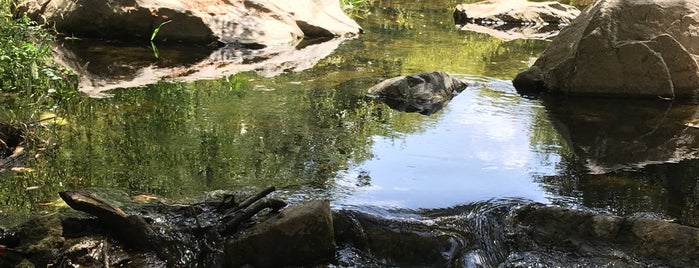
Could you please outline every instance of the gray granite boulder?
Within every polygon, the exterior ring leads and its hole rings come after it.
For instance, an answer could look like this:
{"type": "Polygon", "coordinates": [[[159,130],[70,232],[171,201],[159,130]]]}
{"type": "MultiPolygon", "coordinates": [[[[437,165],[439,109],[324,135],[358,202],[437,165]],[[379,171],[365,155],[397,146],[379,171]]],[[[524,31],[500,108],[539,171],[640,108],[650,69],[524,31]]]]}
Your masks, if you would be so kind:
{"type": "Polygon", "coordinates": [[[699,2],[682,0],[601,0],[590,6],[555,38],[551,44],[530,69],[518,74],[513,83],[519,92],[526,93],[543,91],[575,95],[608,95],[642,97],[695,97],[699,91],[699,36],[697,32],[699,25],[699,2]]]}

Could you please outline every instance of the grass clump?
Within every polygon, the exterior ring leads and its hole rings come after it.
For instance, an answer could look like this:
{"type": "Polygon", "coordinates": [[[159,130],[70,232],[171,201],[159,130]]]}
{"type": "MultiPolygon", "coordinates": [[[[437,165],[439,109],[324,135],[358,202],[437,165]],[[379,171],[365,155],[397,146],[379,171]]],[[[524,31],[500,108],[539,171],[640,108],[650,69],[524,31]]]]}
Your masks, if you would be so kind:
{"type": "Polygon", "coordinates": [[[356,18],[364,18],[369,12],[369,8],[372,4],[374,0],[340,0],[340,4],[344,12],[350,16],[356,18]]]}

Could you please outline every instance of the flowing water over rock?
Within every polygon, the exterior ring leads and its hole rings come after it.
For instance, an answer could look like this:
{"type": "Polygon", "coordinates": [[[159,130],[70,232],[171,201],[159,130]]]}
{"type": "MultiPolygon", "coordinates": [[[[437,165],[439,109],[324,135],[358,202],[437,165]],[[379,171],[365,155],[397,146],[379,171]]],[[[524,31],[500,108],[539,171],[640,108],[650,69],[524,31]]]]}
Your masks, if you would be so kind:
{"type": "MultiPolygon", "coordinates": [[[[56,194],[65,189],[107,189],[131,196],[152,195],[174,202],[185,202],[219,190],[254,191],[273,184],[279,189],[275,196],[293,203],[308,199],[329,198],[335,211],[348,211],[349,219],[366,234],[385,235],[385,225],[414,235],[382,237],[389,244],[397,238],[414,248],[389,248],[388,244],[365,244],[369,251],[353,246],[341,246],[335,265],[383,266],[391,264],[405,266],[425,264],[465,267],[495,266],[508,258],[506,219],[513,209],[534,202],[626,215],[649,215],[699,227],[697,172],[694,117],[688,106],[678,104],[638,111],[639,104],[621,101],[594,102],[594,110],[584,105],[564,105],[573,113],[551,106],[555,102],[524,98],[516,93],[509,80],[532,63],[549,43],[542,40],[517,40],[506,42],[489,36],[456,29],[452,17],[454,3],[432,2],[376,1],[366,18],[357,20],[367,32],[355,39],[345,40],[312,67],[282,71],[272,78],[250,72],[191,82],[161,82],[133,88],[116,88],[107,92],[113,97],[100,99],[79,98],[56,112],[66,123],[55,126],[59,144],[30,164],[35,172],[2,173],[0,226],[10,226],[28,217],[66,210],[56,194]],[[386,78],[440,70],[481,87],[468,87],[439,112],[428,116],[398,112],[366,95],[366,90],[386,78]],[[639,135],[650,146],[665,153],[648,161],[599,158],[599,149],[622,147],[639,135]],[[569,135],[561,135],[562,126],[569,126],[569,135]],[[584,123],[591,127],[581,130],[574,127],[584,123]],[[660,143],[666,137],[674,143],[660,143]],[[605,169],[589,170],[604,165],[605,169]],[[592,128],[608,131],[587,131],[592,128]]],[[[127,58],[128,49],[150,56],[149,48],[128,48],[111,56],[108,48],[75,43],[74,54],[96,72],[102,74],[149,64],[168,66],[168,55],[176,55],[177,48],[161,48],[161,59],[127,58]]],[[[193,64],[207,57],[208,51],[203,51],[181,65],[193,64]]],[[[572,263],[561,257],[559,266],[572,263]]]]}

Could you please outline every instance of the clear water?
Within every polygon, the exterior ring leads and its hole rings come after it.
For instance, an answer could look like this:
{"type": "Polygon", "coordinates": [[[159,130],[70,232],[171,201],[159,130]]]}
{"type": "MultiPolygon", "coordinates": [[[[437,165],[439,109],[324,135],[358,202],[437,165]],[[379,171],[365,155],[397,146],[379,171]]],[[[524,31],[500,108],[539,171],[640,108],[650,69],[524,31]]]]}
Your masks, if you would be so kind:
{"type": "MultiPolygon", "coordinates": [[[[669,108],[612,101],[590,110],[584,104],[565,111],[547,108],[543,100],[524,98],[515,93],[509,79],[533,62],[549,43],[542,40],[518,40],[506,42],[488,36],[455,29],[452,19],[453,2],[405,3],[401,1],[376,1],[369,14],[358,21],[367,33],[345,42],[310,69],[267,78],[250,72],[215,79],[184,83],[163,82],[142,87],[110,90],[111,99],[78,98],[55,112],[68,123],[49,126],[56,135],[48,141],[53,148],[29,164],[35,171],[2,174],[0,192],[0,215],[6,220],[27,215],[50,213],[61,204],[56,192],[67,189],[115,190],[132,196],[144,193],[175,201],[190,200],[218,190],[248,190],[273,185],[280,189],[279,195],[292,199],[331,198],[335,207],[360,207],[386,214],[388,209],[409,210],[455,208],[463,205],[504,199],[525,200],[610,211],[622,214],[651,213],[699,226],[699,175],[694,142],[679,142],[660,150],[676,158],[660,157],[641,165],[635,162],[602,172],[590,171],[589,149],[605,142],[614,142],[614,133],[654,133],[654,139],[694,141],[696,132],[685,124],[694,118],[693,106],[677,104],[669,108]],[[365,90],[385,78],[430,71],[445,71],[474,84],[450,102],[444,110],[430,116],[400,113],[365,96],[365,90]],[[573,131],[574,143],[565,140],[572,134],[560,132],[560,125],[576,126],[587,122],[587,131],[573,131]],[[619,112],[633,115],[639,106],[649,110],[645,117],[620,116],[619,112]],[[657,131],[653,120],[664,122],[666,131],[657,131]],[[607,110],[599,107],[623,107],[619,110],[607,110]],[[607,118],[616,118],[608,124],[600,124],[607,118]],[[637,125],[650,128],[635,130],[637,125]]],[[[130,64],[126,54],[113,53],[119,49],[88,49],[92,46],[76,46],[79,56],[107,74],[130,64]]],[[[139,66],[149,59],[156,65],[170,66],[167,49],[161,49],[161,60],[155,60],[147,47],[133,47],[128,50],[139,66]]]]}

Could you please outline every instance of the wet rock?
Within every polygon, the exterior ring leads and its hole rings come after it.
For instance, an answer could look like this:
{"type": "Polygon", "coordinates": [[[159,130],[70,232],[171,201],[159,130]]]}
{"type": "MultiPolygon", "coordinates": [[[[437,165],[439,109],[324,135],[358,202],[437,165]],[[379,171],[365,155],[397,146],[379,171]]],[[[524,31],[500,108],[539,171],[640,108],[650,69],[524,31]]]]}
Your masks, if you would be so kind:
{"type": "Polygon", "coordinates": [[[95,219],[65,217],[54,215],[37,218],[28,221],[5,232],[0,232],[0,245],[8,246],[4,255],[0,251],[0,267],[121,267],[125,265],[137,267],[163,267],[167,264],[160,260],[153,254],[146,254],[136,251],[126,249],[108,238],[105,230],[98,227],[100,225],[95,219]]]}
{"type": "Polygon", "coordinates": [[[417,112],[426,115],[433,114],[441,109],[456,95],[465,89],[468,85],[464,82],[444,72],[432,72],[414,75],[395,77],[384,81],[372,87],[368,90],[368,94],[377,96],[392,108],[396,110],[408,112],[417,112]]]}
{"type": "Polygon", "coordinates": [[[504,40],[521,39],[546,39],[555,36],[562,27],[570,23],[580,12],[576,7],[555,2],[531,2],[524,0],[491,0],[467,4],[461,4],[457,6],[454,15],[455,23],[459,29],[464,30],[485,33],[504,40]]]}
{"type": "Polygon", "coordinates": [[[699,57],[699,36],[695,35],[699,22],[699,1],[675,1],[671,0],[649,1],[601,0],[590,6],[556,37],[551,44],[530,69],[519,75],[513,81],[518,91],[528,91],[537,90],[574,95],[616,95],[640,97],[696,97],[699,89],[699,67],[696,62],[699,57]],[[543,80],[543,89],[538,87],[543,80]]]}
{"type": "Polygon", "coordinates": [[[25,15],[41,23],[47,24],[64,35],[83,37],[94,37],[132,41],[136,40],[149,41],[153,31],[160,26],[157,36],[157,40],[179,41],[204,44],[213,42],[243,44],[251,46],[263,46],[294,43],[304,37],[313,37],[355,34],[361,32],[361,27],[343,13],[337,1],[323,0],[293,1],[293,6],[286,1],[277,0],[207,1],[187,1],[181,0],[159,1],[145,0],[123,1],[91,1],[32,0],[22,2],[13,12],[16,17],[25,15]],[[170,23],[162,25],[166,20],[170,23]]]}
{"type": "Polygon", "coordinates": [[[386,219],[360,212],[347,210],[342,210],[334,213],[335,234],[338,245],[344,248],[351,247],[371,256],[371,258],[383,262],[378,266],[439,267],[448,267],[453,265],[462,246],[457,239],[440,230],[431,228],[423,223],[404,220],[394,220],[386,219]]]}
{"type": "Polygon", "coordinates": [[[643,267],[650,265],[685,267],[696,267],[699,263],[699,228],[685,226],[658,219],[634,217],[624,217],[546,206],[538,204],[531,204],[516,210],[511,220],[514,227],[513,252],[508,258],[505,267],[517,267],[531,261],[540,263],[544,260],[561,263],[570,258],[565,256],[581,256],[584,261],[591,264],[610,263],[617,263],[624,266],[643,267]]]}
{"type": "Polygon", "coordinates": [[[229,239],[225,249],[226,267],[240,267],[246,265],[251,265],[255,267],[283,267],[299,265],[308,265],[330,260],[334,257],[336,249],[333,230],[333,222],[328,200],[317,200],[284,209],[279,215],[269,218],[246,231],[242,236],[229,239]]]}

